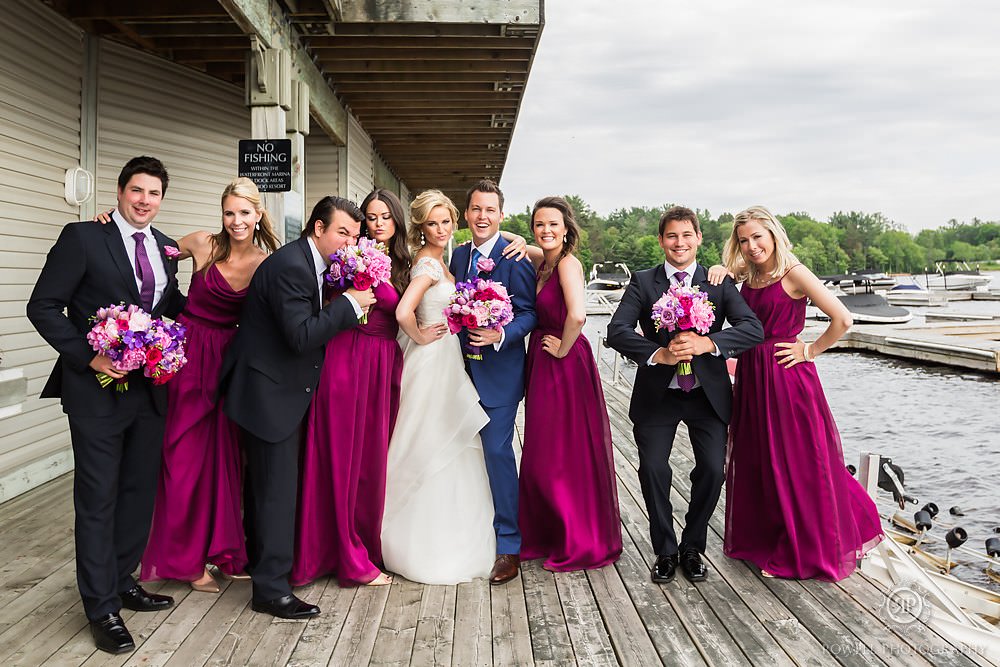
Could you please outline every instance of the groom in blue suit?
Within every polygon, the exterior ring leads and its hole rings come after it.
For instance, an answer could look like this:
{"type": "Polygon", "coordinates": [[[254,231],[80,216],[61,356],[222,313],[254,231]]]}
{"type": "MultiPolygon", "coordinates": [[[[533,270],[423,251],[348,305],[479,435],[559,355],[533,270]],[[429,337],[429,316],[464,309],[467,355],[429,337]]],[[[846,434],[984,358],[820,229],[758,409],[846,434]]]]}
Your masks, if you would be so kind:
{"type": "Polygon", "coordinates": [[[489,417],[489,423],[480,431],[495,509],[494,526],[497,539],[497,557],[490,575],[490,584],[500,584],[515,578],[519,572],[521,539],[518,523],[518,484],[517,467],[512,445],[516,409],[524,395],[525,336],[536,326],[535,304],[535,279],[530,262],[518,262],[501,256],[508,242],[500,236],[500,223],[503,217],[503,196],[498,186],[490,180],[482,180],[469,191],[464,215],[472,234],[473,243],[456,247],[450,262],[450,271],[460,283],[477,276],[504,284],[511,298],[515,318],[500,331],[482,328],[463,330],[459,334],[465,350],[467,345],[479,346],[482,360],[466,360],[466,368],[478,392],[480,402],[489,417]]]}

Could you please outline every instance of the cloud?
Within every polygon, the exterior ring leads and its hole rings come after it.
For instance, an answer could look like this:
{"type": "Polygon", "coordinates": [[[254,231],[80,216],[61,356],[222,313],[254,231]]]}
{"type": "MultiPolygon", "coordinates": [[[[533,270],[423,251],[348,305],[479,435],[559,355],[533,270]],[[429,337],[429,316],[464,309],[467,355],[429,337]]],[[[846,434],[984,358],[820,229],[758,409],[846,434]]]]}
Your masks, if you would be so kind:
{"type": "Polygon", "coordinates": [[[778,211],[807,211],[822,220],[835,210],[879,211],[913,230],[941,225],[949,219],[999,219],[1000,138],[995,119],[1000,117],[1000,44],[991,33],[1000,22],[1000,4],[982,0],[951,7],[935,0],[827,3],[778,1],[755,3],[733,0],[696,4],[627,0],[611,4],[589,0],[547,0],[545,27],[528,84],[502,183],[512,212],[522,210],[543,194],[578,194],[600,212],[628,206],[679,202],[721,213],[761,202],[778,211]]]}

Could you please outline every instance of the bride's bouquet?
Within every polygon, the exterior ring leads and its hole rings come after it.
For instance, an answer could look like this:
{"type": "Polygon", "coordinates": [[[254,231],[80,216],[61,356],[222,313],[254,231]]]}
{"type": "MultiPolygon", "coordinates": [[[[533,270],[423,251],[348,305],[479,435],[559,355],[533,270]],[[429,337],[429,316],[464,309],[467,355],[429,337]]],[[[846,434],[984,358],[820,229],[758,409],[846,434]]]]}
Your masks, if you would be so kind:
{"type": "MultiPolygon", "coordinates": [[[[653,304],[651,311],[653,324],[657,332],[664,328],[671,332],[678,330],[694,330],[702,334],[707,334],[715,320],[714,306],[706,294],[696,286],[690,288],[680,285],[674,285],[653,304]]],[[[690,391],[694,385],[694,378],[690,362],[680,362],[677,367],[678,386],[685,392],[690,391]]]]}
{"type": "MultiPolygon", "coordinates": [[[[486,328],[498,330],[513,320],[513,311],[510,297],[502,283],[490,280],[478,278],[456,284],[456,288],[443,312],[451,333],[456,334],[463,328],[486,328]]],[[[466,345],[466,358],[473,360],[483,360],[478,346],[466,345]]]]}
{"type": "MultiPolygon", "coordinates": [[[[151,378],[155,384],[163,384],[175,375],[187,362],[184,350],[185,328],[179,324],[166,324],[162,319],[155,319],[136,305],[113,305],[99,309],[91,319],[94,324],[87,334],[87,341],[96,352],[110,358],[115,369],[126,374],[132,371],[142,369],[145,376],[151,378]]],[[[129,388],[127,376],[117,380],[104,373],[97,373],[97,381],[105,388],[115,381],[117,391],[125,391],[129,388]]]]}
{"type": "MultiPolygon", "coordinates": [[[[362,237],[355,246],[344,246],[330,256],[331,262],[326,278],[327,283],[344,288],[348,282],[357,290],[368,290],[391,280],[391,262],[386,245],[373,239],[362,237]]],[[[361,317],[361,324],[367,324],[367,313],[361,317]]]]}

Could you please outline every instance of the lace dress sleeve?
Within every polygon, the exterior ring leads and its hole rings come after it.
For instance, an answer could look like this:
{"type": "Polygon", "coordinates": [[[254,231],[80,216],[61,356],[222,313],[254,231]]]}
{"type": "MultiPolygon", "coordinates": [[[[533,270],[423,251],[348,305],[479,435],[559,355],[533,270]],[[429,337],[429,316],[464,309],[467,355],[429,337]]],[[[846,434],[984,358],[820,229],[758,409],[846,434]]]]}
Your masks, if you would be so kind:
{"type": "Polygon", "coordinates": [[[443,277],[443,270],[439,262],[429,257],[423,257],[417,261],[411,269],[410,275],[411,279],[424,275],[429,276],[435,283],[443,277]]]}

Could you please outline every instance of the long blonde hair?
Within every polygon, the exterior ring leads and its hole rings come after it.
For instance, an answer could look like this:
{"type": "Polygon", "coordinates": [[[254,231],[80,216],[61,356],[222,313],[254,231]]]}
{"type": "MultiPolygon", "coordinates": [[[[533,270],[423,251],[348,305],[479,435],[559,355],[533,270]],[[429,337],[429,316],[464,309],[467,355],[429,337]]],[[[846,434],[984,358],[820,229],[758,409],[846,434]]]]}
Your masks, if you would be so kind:
{"type": "Polygon", "coordinates": [[[415,197],[410,206],[410,213],[411,223],[409,227],[407,239],[410,245],[411,251],[415,253],[420,249],[423,244],[422,226],[426,221],[433,209],[438,206],[443,206],[448,210],[453,226],[453,232],[457,228],[458,220],[458,211],[451,199],[436,189],[429,189],[422,192],[415,197]]]}
{"type": "Polygon", "coordinates": [[[738,228],[752,221],[758,223],[771,234],[774,245],[775,266],[769,275],[772,280],[780,278],[791,268],[799,262],[791,251],[792,245],[783,226],[767,208],[758,205],[750,207],[736,214],[731,234],[725,245],[723,252],[723,261],[727,269],[736,276],[736,281],[760,279],[758,268],[744,258],[740,246],[738,235],[738,228]]]}
{"type": "MultiPolygon", "coordinates": [[[[273,226],[270,215],[263,206],[259,189],[253,181],[245,177],[238,177],[229,183],[223,191],[220,201],[223,206],[227,196],[234,196],[242,198],[250,202],[255,210],[262,215],[254,229],[252,239],[253,243],[268,252],[274,252],[280,244],[273,230],[273,226]]],[[[207,270],[212,264],[225,261],[229,257],[231,250],[231,240],[224,224],[222,229],[211,237],[214,250],[210,261],[199,270],[207,270]]]]}

